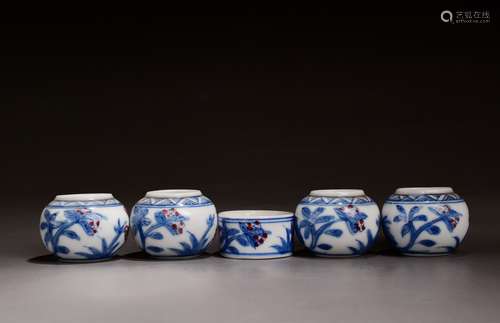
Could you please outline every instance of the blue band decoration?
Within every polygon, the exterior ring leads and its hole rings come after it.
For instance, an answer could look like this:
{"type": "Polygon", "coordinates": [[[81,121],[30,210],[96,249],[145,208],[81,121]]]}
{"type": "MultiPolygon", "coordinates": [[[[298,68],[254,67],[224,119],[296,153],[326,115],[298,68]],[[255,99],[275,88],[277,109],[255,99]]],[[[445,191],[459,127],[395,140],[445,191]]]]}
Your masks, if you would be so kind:
{"type": "Polygon", "coordinates": [[[149,207],[167,208],[180,207],[198,207],[209,206],[213,205],[211,200],[204,196],[195,196],[197,197],[175,198],[156,199],[154,198],[142,198],[137,204],[138,206],[149,207]]]}
{"type": "Polygon", "coordinates": [[[460,203],[465,201],[457,194],[455,193],[449,193],[445,194],[433,194],[411,195],[392,194],[386,201],[386,203],[393,204],[403,204],[407,203],[412,204],[418,203],[417,204],[423,203],[421,204],[434,203],[460,203]]]}
{"type": "Polygon", "coordinates": [[[112,207],[123,206],[119,201],[113,198],[113,199],[100,200],[86,201],[61,201],[55,200],[49,203],[47,207],[50,208],[67,208],[84,207],[88,208],[89,207],[112,207]]]}
{"type": "Polygon", "coordinates": [[[306,196],[299,204],[306,205],[319,205],[323,206],[338,205],[363,205],[376,204],[371,198],[367,196],[347,197],[328,197],[306,196]]]}

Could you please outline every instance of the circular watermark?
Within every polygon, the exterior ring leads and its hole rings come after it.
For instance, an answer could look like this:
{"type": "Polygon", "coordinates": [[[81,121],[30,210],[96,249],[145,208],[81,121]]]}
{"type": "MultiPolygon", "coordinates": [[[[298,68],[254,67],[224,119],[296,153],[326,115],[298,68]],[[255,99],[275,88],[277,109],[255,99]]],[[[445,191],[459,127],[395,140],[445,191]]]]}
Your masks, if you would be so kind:
{"type": "Polygon", "coordinates": [[[453,16],[452,12],[448,10],[445,10],[441,12],[441,20],[446,23],[452,23],[453,21],[453,16]]]}

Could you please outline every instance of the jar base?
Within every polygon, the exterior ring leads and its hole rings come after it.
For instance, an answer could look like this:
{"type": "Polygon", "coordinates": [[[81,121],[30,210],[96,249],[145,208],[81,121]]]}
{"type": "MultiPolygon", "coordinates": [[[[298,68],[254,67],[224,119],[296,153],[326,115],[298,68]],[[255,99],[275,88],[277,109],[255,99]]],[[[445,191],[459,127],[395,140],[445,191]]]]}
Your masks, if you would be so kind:
{"type": "Polygon", "coordinates": [[[102,258],[96,259],[66,259],[58,257],[58,261],[68,263],[76,263],[74,264],[81,263],[89,263],[104,262],[109,261],[113,258],[111,257],[102,258]]]}
{"type": "Polygon", "coordinates": [[[313,252],[312,254],[317,257],[324,258],[354,258],[362,256],[359,254],[346,254],[348,255],[342,254],[337,254],[339,255],[333,254],[326,254],[313,252]]]}
{"type": "Polygon", "coordinates": [[[147,255],[151,258],[157,260],[185,260],[197,258],[201,256],[201,254],[195,254],[197,255],[179,256],[159,256],[147,255]]]}
{"type": "Polygon", "coordinates": [[[416,257],[434,257],[447,256],[451,253],[421,253],[416,252],[412,253],[400,253],[405,256],[416,257]]]}
{"type": "Polygon", "coordinates": [[[292,252],[281,254],[260,255],[251,255],[247,254],[243,255],[222,253],[222,251],[220,254],[222,257],[235,259],[252,260],[260,260],[273,259],[284,258],[292,256],[292,252]]]}

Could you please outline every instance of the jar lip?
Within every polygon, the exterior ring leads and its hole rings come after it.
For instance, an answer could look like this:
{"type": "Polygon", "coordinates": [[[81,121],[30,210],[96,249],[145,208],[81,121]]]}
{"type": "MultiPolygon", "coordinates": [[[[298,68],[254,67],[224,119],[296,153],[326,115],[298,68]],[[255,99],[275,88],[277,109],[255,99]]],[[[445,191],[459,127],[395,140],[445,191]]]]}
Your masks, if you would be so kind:
{"type": "Polygon", "coordinates": [[[203,195],[201,194],[203,193],[199,190],[193,189],[166,189],[162,190],[158,190],[148,191],[145,196],[147,198],[160,198],[158,199],[167,198],[178,198],[195,197],[203,195]]]}
{"type": "Polygon", "coordinates": [[[309,194],[310,196],[321,197],[349,197],[364,196],[365,192],[361,189],[321,189],[319,190],[312,190],[309,194]]]}
{"type": "Polygon", "coordinates": [[[453,189],[450,187],[402,187],[404,188],[400,188],[396,189],[395,194],[404,195],[415,195],[436,194],[447,194],[454,193],[453,189]]]}
{"type": "Polygon", "coordinates": [[[56,201],[92,201],[107,200],[112,199],[114,198],[112,194],[108,193],[79,193],[77,194],[66,194],[56,195],[55,200],[56,201]]]}
{"type": "Polygon", "coordinates": [[[223,211],[218,214],[219,218],[230,219],[271,219],[278,218],[293,217],[293,213],[288,211],[266,210],[232,210],[230,211],[223,211]]]}

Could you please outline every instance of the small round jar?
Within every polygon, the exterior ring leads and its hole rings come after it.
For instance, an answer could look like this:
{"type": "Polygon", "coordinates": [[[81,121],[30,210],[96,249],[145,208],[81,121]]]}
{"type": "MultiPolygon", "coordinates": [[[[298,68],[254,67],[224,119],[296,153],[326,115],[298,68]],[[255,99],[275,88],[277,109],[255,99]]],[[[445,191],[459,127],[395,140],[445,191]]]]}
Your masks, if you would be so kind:
{"type": "Polygon", "coordinates": [[[106,193],[94,193],[90,194],[79,194],[57,195],[54,201],[48,204],[41,214],[40,231],[43,242],[47,249],[62,260],[79,262],[107,260],[117,253],[120,247],[124,244],[129,226],[129,218],[123,205],[110,194],[106,193]]]}
{"type": "Polygon", "coordinates": [[[147,192],[145,196],[133,208],[131,220],[134,236],[140,248],[151,256],[159,258],[187,258],[199,255],[204,252],[215,235],[217,218],[216,211],[214,204],[198,190],[176,189],[172,190],[160,190],[147,192]]]}
{"type": "Polygon", "coordinates": [[[296,225],[296,231],[299,241],[309,250],[317,256],[332,257],[358,256],[365,253],[372,247],[379,230],[380,211],[376,203],[361,190],[355,189],[329,189],[327,190],[314,190],[298,204],[295,215],[297,220],[296,225]]]}
{"type": "Polygon", "coordinates": [[[469,226],[469,212],[465,201],[449,187],[413,187],[411,188],[400,188],[386,200],[382,210],[383,217],[382,222],[384,235],[398,251],[405,255],[420,256],[445,255],[455,250],[464,238],[469,226]]]}
{"type": "Polygon", "coordinates": [[[293,213],[282,211],[258,210],[239,210],[235,211],[227,211],[219,213],[220,251],[221,255],[228,258],[247,259],[260,259],[281,258],[291,256],[293,251],[292,233],[293,231],[293,213]]]}

